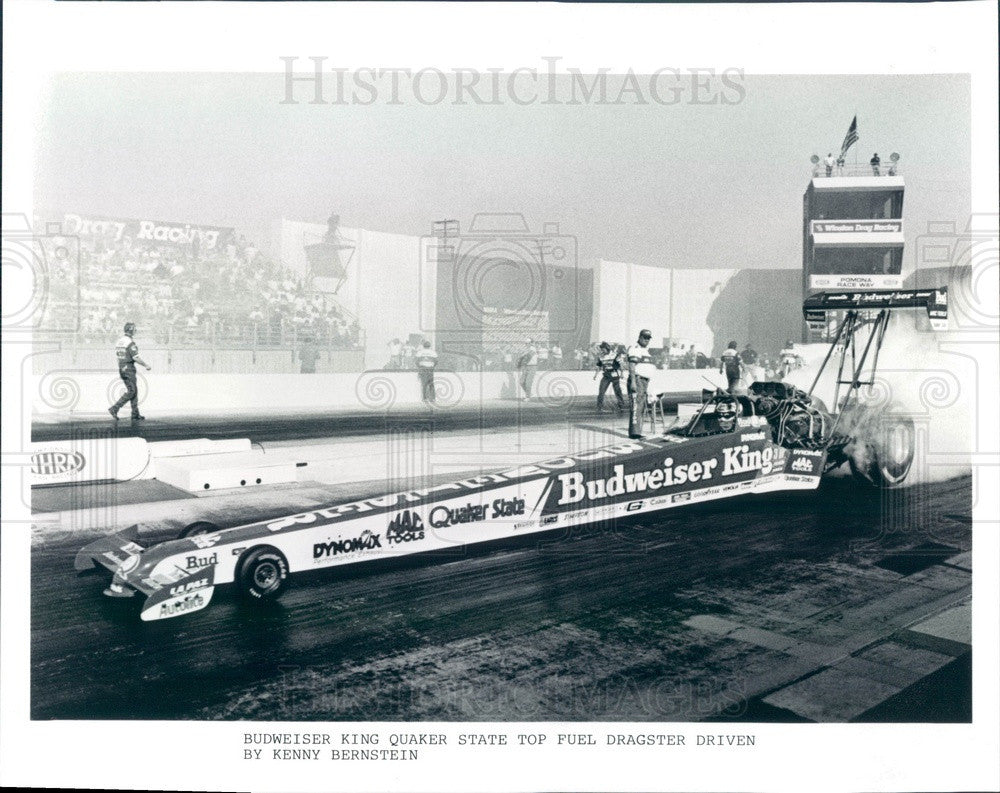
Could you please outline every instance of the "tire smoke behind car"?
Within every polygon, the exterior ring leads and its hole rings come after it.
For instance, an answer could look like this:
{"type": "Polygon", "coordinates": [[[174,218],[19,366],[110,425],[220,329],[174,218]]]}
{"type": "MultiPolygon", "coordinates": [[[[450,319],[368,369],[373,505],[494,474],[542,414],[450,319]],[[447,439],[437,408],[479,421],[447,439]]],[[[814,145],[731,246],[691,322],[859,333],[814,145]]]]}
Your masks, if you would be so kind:
{"type": "MultiPolygon", "coordinates": [[[[879,357],[874,385],[861,387],[859,394],[860,403],[868,408],[908,416],[915,424],[917,440],[916,457],[905,484],[946,480],[971,472],[970,451],[973,447],[973,418],[977,403],[976,388],[980,378],[974,348],[963,347],[961,334],[932,332],[924,313],[896,311],[892,315],[879,357]]],[[[808,389],[814,381],[829,347],[826,343],[796,346],[807,364],[789,375],[785,379],[800,388],[808,389]]],[[[838,430],[855,431],[857,442],[847,448],[860,466],[864,465],[868,442],[873,441],[880,425],[869,421],[851,422],[848,414],[838,430]]],[[[813,392],[832,410],[839,355],[836,351],[813,392]]],[[[868,339],[868,331],[858,331],[855,342],[859,355],[868,339]]],[[[871,354],[861,379],[871,379],[871,354]]],[[[849,379],[850,354],[843,377],[849,379]]],[[[842,401],[848,389],[842,385],[840,396],[842,401]]],[[[837,473],[849,473],[846,466],[837,473]]]]}

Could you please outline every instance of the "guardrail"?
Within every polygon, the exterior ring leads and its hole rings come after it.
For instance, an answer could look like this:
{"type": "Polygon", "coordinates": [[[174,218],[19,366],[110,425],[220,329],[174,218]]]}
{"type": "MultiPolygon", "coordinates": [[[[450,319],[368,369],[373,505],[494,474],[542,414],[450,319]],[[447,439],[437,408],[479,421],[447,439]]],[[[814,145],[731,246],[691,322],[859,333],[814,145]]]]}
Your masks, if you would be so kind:
{"type": "Polygon", "coordinates": [[[812,178],[839,177],[860,177],[883,176],[894,176],[901,175],[901,170],[898,162],[882,161],[877,169],[869,163],[863,164],[845,164],[841,166],[834,165],[829,174],[826,166],[822,161],[812,166],[812,178]]]}

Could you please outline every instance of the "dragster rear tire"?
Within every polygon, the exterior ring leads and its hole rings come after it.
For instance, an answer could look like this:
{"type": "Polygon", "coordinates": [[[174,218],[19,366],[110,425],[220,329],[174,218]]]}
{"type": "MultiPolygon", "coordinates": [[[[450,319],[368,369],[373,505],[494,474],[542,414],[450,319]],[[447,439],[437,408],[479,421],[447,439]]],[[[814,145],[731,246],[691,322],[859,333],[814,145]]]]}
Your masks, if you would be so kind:
{"type": "Polygon", "coordinates": [[[252,603],[272,601],[278,598],[287,587],[289,571],[288,563],[283,554],[272,546],[263,545],[249,549],[237,564],[235,580],[240,597],[252,603]]]}
{"type": "Polygon", "coordinates": [[[913,420],[906,416],[895,415],[886,411],[874,425],[874,436],[858,444],[858,448],[848,458],[852,473],[859,481],[879,489],[890,489],[902,486],[911,469],[915,454],[915,429],[913,420]]]}

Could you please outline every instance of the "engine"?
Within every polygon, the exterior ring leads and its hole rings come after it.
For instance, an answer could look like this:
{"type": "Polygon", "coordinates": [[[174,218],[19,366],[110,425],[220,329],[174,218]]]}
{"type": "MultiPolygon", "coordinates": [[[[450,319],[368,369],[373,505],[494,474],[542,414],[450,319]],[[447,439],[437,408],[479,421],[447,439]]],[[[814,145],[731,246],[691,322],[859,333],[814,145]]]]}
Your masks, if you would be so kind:
{"type": "Polygon", "coordinates": [[[803,391],[789,384],[780,382],[754,382],[749,391],[756,415],[764,415],[771,425],[774,441],[790,448],[815,448],[827,443],[830,423],[829,415],[821,403],[803,391]]]}

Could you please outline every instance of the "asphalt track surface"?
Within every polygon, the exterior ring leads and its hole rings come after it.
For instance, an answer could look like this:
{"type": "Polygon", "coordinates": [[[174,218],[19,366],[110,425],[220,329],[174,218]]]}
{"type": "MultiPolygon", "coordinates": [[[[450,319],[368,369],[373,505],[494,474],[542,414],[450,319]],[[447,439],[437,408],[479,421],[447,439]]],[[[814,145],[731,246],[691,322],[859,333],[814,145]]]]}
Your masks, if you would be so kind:
{"type": "MultiPolygon", "coordinates": [[[[421,423],[433,423],[435,431],[449,432],[507,425],[536,426],[560,420],[583,418],[594,415],[594,396],[577,396],[564,399],[494,400],[477,404],[430,408],[423,405],[401,405],[385,410],[374,410],[361,414],[354,410],[337,409],[296,412],[252,412],[239,415],[210,413],[161,416],[150,414],[145,420],[134,422],[127,418],[127,411],[117,423],[108,415],[85,414],[69,419],[37,420],[32,424],[31,437],[32,442],[46,442],[113,434],[122,437],[140,437],[152,442],[190,438],[227,439],[249,437],[257,443],[349,435],[357,437],[381,435],[398,427],[409,427],[421,423]]],[[[696,402],[701,400],[700,391],[672,395],[663,399],[664,410],[676,410],[677,402],[696,402]]],[[[604,409],[609,412],[615,400],[610,393],[604,409]]]]}
{"type": "MultiPolygon", "coordinates": [[[[849,478],[831,478],[816,493],[755,496],[688,507],[629,521],[573,528],[560,534],[298,576],[279,601],[261,610],[245,606],[223,588],[203,612],[155,623],[139,622],[134,602],[102,598],[103,577],[76,577],[72,563],[80,542],[62,541],[32,550],[32,719],[434,720],[793,721],[795,714],[764,702],[764,696],[806,674],[776,650],[704,634],[691,625],[713,615],[782,628],[805,647],[858,648],[901,626],[914,593],[946,599],[955,588],[945,558],[971,549],[971,477],[918,485],[880,496],[862,496],[849,478]]],[[[956,653],[954,662],[936,667],[939,679],[876,698],[852,720],[964,721],[970,712],[969,656],[956,653]]],[[[345,489],[345,499],[371,494],[362,484],[345,489]]],[[[205,432],[188,424],[186,436],[205,432]]],[[[244,432],[246,424],[218,431],[244,432]]]]}

